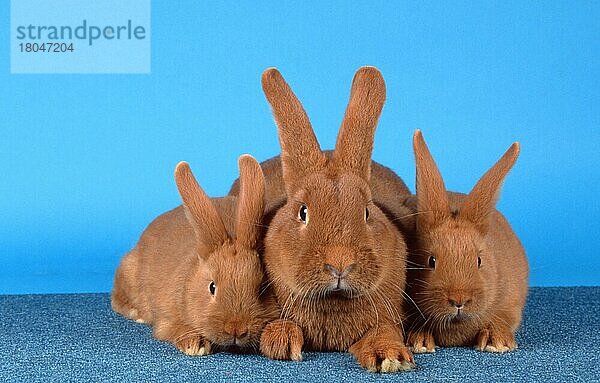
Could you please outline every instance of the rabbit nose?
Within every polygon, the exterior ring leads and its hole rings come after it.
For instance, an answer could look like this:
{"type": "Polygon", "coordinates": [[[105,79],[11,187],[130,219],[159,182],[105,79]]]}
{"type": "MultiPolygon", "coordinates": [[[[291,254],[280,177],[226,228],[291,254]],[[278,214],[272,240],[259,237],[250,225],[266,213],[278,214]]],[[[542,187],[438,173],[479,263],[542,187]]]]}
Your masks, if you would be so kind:
{"type": "Polygon", "coordinates": [[[242,339],[244,339],[246,334],[248,333],[243,333],[245,334],[240,334],[236,336],[233,336],[232,344],[235,346],[239,346],[243,344],[242,339]]]}
{"type": "Polygon", "coordinates": [[[335,267],[329,264],[325,264],[325,269],[331,273],[334,277],[338,279],[342,279],[346,277],[352,270],[355,266],[355,264],[353,263],[344,268],[342,271],[339,270],[335,267]]]}
{"type": "Polygon", "coordinates": [[[248,332],[247,326],[242,328],[238,328],[238,331],[236,337],[239,339],[241,339],[247,336],[248,332]]]}
{"type": "Polygon", "coordinates": [[[238,340],[243,338],[248,335],[248,330],[247,326],[243,326],[236,322],[230,321],[230,322],[226,323],[224,329],[227,334],[238,340]]]}
{"type": "Polygon", "coordinates": [[[448,299],[448,303],[455,308],[461,310],[459,309],[463,309],[466,304],[470,302],[470,299],[467,299],[463,297],[459,297],[461,298],[450,298],[448,299]]]}

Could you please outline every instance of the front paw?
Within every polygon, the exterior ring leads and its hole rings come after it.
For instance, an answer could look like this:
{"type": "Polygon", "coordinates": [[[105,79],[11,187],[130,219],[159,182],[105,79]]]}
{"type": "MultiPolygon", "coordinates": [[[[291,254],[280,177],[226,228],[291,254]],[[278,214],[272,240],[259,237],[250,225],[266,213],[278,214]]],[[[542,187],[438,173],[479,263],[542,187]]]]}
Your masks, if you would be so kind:
{"type": "Polygon", "coordinates": [[[479,331],[477,338],[477,342],[475,348],[480,351],[500,353],[514,351],[517,346],[514,334],[510,331],[493,329],[486,329],[479,331]]]}
{"type": "Polygon", "coordinates": [[[210,342],[198,335],[189,335],[176,340],[174,343],[177,349],[183,353],[189,356],[203,356],[211,354],[211,347],[210,342]]]}
{"type": "Polygon", "coordinates": [[[380,372],[385,373],[401,371],[406,371],[414,369],[415,365],[413,357],[410,351],[405,345],[399,332],[391,327],[387,326],[383,328],[371,329],[357,342],[351,346],[349,351],[353,354],[361,366],[371,372],[380,372]]]}
{"type": "Polygon", "coordinates": [[[435,353],[436,349],[435,341],[433,336],[430,332],[426,331],[422,331],[418,332],[410,332],[408,335],[407,343],[410,349],[415,353],[435,353]]]}
{"type": "Polygon", "coordinates": [[[302,329],[292,321],[281,319],[268,323],[262,333],[260,343],[260,349],[263,354],[271,359],[301,361],[302,357],[301,350],[304,343],[302,329]]]}

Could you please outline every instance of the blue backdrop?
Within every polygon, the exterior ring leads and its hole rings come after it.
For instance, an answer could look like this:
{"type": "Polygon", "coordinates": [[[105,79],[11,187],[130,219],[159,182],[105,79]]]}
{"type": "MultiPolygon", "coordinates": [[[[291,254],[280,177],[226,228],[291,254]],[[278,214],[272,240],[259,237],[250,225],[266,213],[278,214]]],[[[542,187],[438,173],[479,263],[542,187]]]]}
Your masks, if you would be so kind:
{"type": "Polygon", "coordinates": [[[152,5],[152,73],[148,75],[10,75],[8,1],[0,7],[1,68],[0,73],[0,293],[82,292],[109,291],[120,256],[133,246],[145,226],[157,215],[180,204],[172,173],[178,160],[189,160],[202,186],[214,196],[225,194],[237,173],[237,156],[249,152],[261,161],[279,153],[275,126],[260,87],[260,74],[266,67],[277,66],[305,105],[323,149],[332,147],[346,105],[353,73],[360,65],[376,65],[385,76],[389,95],[376,135],[374,159],[395,169],[414,191],[414,163],[410,141],[415,128],[422,129],[450,190],[469,191],[481,174],[517,139],[522,145],[521,157],[506,182],[499,205],[524,243],[531,263],[531,285],[600,285],[600,260],[597,254],[599,206],[600,86],[600,4],[592,2],[490,2],[486,5],[433,3],[397,4],[393,2],[336,2],[303,4],[243,2],[229,6],[219,2],[197,1],[180,2],[154,1],[152,5]]]}

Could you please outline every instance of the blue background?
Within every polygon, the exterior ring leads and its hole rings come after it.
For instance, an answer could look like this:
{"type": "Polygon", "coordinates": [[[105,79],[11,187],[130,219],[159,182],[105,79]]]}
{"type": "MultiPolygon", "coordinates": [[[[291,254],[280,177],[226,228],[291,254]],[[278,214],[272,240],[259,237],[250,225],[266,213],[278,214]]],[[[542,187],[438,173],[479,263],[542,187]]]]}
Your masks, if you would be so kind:
{"type": "Polygon", "coordinates": [[[467,191],[515,139],[522,143],[522,155],[506,182],[499,205],[524,243],[530,260],[532,285],[600,285],[600,259],[598,255],[600,108],[600,3],[591,2],[490,2],[477,6],[469,2],[396,4],[389,2],[339,2],[294,4],[285,2],[225,5],[220,2],[198,1],[178,2],[154,1],[152,5],[152,73],[148,75],[10,75],[8,1],[0,9],[0,41],[4,41],[0,62],[0,293],[82,292],[109,291],[120,256],[133,246],[145,226],[156,216],[180,203],[173,179],[173,168],[179,160],[189,160],[202,186],[214,196],[225,194],[237,173],[237,155],[249,152],[261,161],[279,153],[275,126],[260,87],[260,72],[273,65],[279,68],[304,104],[323,148],[332,148],[346,104],[353,72],[361,65],[376,65],[385,75],[389,96],[376,134],[374,159],[395,169],[414,191],[414,162],[411,147],[412,131],[422,129],[450,190],[467,191]]]}

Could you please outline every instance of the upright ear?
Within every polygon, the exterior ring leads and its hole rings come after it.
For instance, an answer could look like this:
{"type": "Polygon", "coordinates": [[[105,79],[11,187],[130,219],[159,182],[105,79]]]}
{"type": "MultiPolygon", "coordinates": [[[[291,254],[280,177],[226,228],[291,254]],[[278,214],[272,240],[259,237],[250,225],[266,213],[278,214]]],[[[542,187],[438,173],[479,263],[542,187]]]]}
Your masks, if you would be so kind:
{"type": "Polygon", "coordinates": [[[175,169],[175,180],[186,210],[186,215],[193,227],[198,241],[199,256],[206,256],[228,239],[228,235],[223,222],[211,200],[199,185],[194,176],[188,163],[184,162],[180,162],[175,169]]]}
{"type": "Polygon", "coordinates": [[[325,160],[308,118],[301,104],[277,69],[271,68],[265,71],[262,76],[262,84],[263,90],[270,105],[278,128],[284,181],[286,185],[286,190],[290,195],[290,187],[306,175],[312,173],[314,169],[324,165],[325,160]]]}
{"type": "Polygon", "coordinates": [[[240,182],[241,188],[238,200],[236,223],[236,239],[237,243],[247,248],[256,249],[261,231],[261,225],[265,202],[264,198],[265,194],[265,179],[261,168],[258,162],[250,155],[242,155],[239,159],[240,182]]]}
{"type": "Polygon", "coordinates": [[[468,195],[460,211],[459,216],[470,221],[476,225],[481,232],[486,232],[488,227],[487,218],[494,208],[498,199],[503,181],[513,166],[517,159],[520,151],[520,144],[516,141],[505,153],[479,180],[468,195]]]}
{"type": "Polygon", "coordinates": [[[447,194],[443,179],[435,162],[433,159],[420,130],[416,130],[413,137],[413,146],[416,164],[416,174],[417,214],[416,218],[418,230],[424,230],[431,229],[449,217],[450,212],[447,194]]]}
{"type": "Polygon", "coordinates": [[[386,97],[386,89],[384,80],[380,72],[374,67],[365,66],[360,68],[355,74],[351,87],[350,98],[338,135],[334,155],[334,159],[337,165],[343,168],[354,170],[368,182],[370,177],[371,158],[375,131],[386,97]]]}

